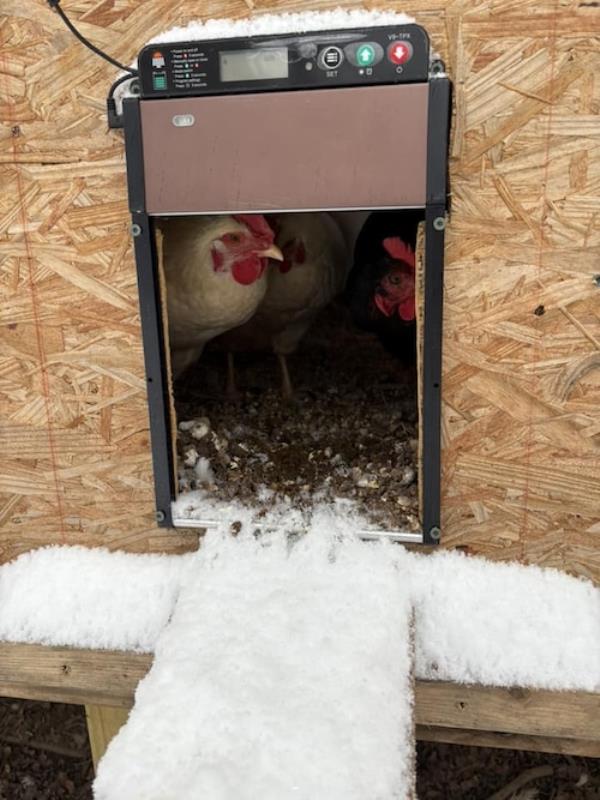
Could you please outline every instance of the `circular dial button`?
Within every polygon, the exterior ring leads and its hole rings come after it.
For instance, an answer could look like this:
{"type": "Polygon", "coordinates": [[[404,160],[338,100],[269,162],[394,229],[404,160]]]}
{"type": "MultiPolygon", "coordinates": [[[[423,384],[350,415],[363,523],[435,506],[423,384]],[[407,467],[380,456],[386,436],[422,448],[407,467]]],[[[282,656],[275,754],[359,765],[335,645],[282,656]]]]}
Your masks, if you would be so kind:
{"type": "Polygon", "coordinates": [[[388,60],[397,65],[401,65],[406,63],[412,58],[413,52],[413,48],[411,43],[407,41],[397,41],[388,46],[387,52],[388,60]]]}
{"type": "Polygon", "coordinates": [[[319,55],[318,62],[320,68],[326,70],[335,70],[340,66],[344,58],[342,50],[335,46],[329,46],[322,50],[319,55]]]}

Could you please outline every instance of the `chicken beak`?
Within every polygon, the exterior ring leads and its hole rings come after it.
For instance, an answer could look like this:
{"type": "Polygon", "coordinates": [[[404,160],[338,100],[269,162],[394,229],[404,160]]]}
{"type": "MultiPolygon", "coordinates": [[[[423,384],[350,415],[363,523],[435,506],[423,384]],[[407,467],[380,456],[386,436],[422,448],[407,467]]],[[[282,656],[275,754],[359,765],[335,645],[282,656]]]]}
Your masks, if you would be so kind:
{"type": "Polygon", "coordinates": [[[284,261],[284,256],[280,248],[275,245],[271,245],[270,247],[258,253],[261,258],[268,258],[279,261],[284,261]]]}

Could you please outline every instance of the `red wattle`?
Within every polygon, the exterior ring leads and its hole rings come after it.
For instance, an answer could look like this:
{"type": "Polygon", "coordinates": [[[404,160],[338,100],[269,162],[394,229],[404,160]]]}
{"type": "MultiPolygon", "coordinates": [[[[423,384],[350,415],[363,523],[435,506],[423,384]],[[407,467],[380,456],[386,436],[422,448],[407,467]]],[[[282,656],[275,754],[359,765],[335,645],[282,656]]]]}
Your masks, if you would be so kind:
{"type": "Polygon", "coordinates": [[[234,280],[241,285],[250,285],[257,281],[262,275],[266,267],[266,259],[261,259],[255,256],[239,260],[233,263],[231,270],[234,280]]]}
{"type": "Polygon", "coordinates": [[[404,321],[413,321],[415,318],[415,309],[414,298],[410,298],[401,302],[398,307],[397,312],[399,317],[404,321]]]}

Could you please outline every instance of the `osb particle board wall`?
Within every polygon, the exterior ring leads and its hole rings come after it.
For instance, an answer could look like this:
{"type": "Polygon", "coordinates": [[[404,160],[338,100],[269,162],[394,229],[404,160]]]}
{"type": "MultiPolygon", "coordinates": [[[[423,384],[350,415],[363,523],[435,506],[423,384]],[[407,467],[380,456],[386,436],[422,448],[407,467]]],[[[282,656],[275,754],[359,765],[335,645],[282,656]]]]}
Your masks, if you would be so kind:
{"type": "MultiPolygon", "coordinates": [[[[592,280],[600,271],[600,61],[600,10],[595,3],[554,0],[459,2],[419,0],[402,6],[429,30],[456,83],[456,105],[452,153],[453,216],[448,236],[445,325],[443,533],[445,543],[496,558],[518,557],[600,579],[600,290],[592,280]]],[[[0,28],[0,181],[0,272],[2,349],[0,353],[0,561],[38,545],[65,542],[143,550],[184,549],[193,539],[161,532],[153,523],[153,497],[135,275],[129,236],[121,135],[106,130],[103,99],[115,73],[74,40],[42,0],[4,0],[0,28]]],[[[202,15],[239,17],[251,13],[243,0],[203,3],[169,0],[63,0],[85,34],[120,59],[128,62],[153,33],[202,15]]],[[[333,6],[338,3],[258,2],[252,13],[333,6]]]]}

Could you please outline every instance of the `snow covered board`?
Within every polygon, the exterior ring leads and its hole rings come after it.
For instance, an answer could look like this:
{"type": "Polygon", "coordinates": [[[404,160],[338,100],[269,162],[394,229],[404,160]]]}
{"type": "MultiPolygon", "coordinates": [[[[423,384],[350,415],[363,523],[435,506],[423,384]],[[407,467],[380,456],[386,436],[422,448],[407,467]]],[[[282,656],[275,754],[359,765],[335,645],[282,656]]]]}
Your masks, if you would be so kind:
{"type": "Polygon", "coordinates": [[[266,545],[250,537],[228,540],[216,535],[199,552],[192,577],[182,591],[170,623],[157,642],[153,667],[139,686],[131,715],[100,763],[95,789],[96,800],[186,800],[202,796],[217,800],[365,800],[408,800],[414,796],[414,746],[411,606],[407,585],[400,579],[390,550],[350,540],[336,543],[331,537],[308,537],[289,548],[285,537],[277,536],[266,545]]]}

